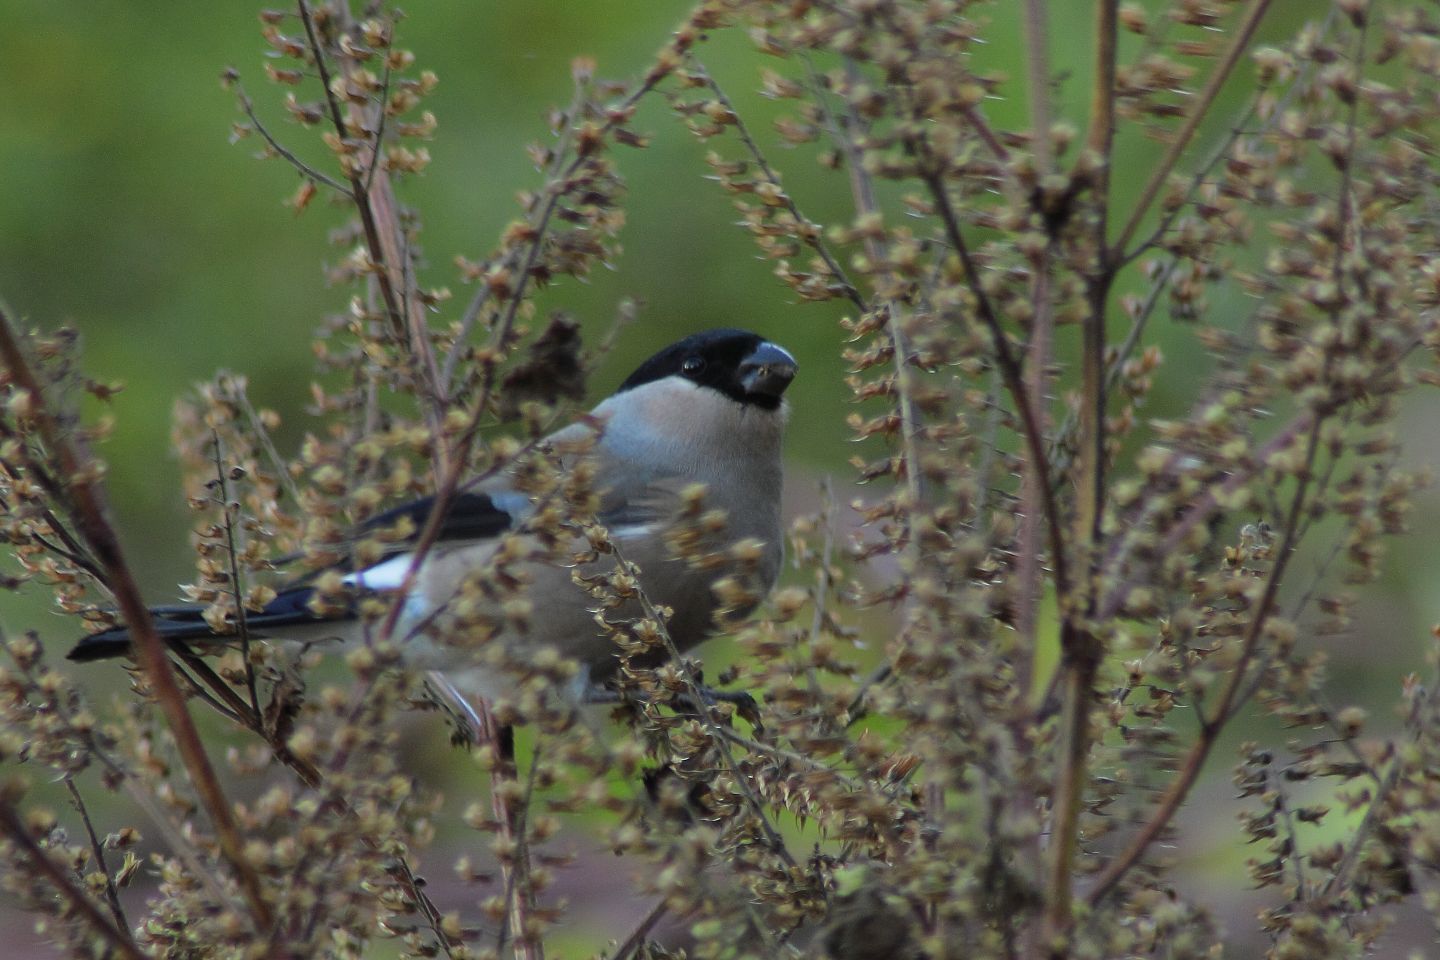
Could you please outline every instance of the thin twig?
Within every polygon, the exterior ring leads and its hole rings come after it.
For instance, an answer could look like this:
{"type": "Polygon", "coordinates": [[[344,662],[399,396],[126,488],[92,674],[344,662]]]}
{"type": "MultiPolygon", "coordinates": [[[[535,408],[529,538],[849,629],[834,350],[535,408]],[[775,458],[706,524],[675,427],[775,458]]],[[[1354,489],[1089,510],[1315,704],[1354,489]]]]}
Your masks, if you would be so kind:
{"type": "MultiPolygon", "coordinates": [[[[1228,471],[1223,481],[1208,485],[1174,523],[1167,526],[1164,539],[1153,547],[1155,556],[1168,556],[1180,549],[1197,526],[1208,521],[1222,501],[1249,482],[1265,468],[1275,454],[1294,443],[1312,429],[1317,421],[1315,411],[1307,410],[1297,416],[1243,464],[1234,466],[1228,471]]],[[[1114,617],[1121,608],[1134,584],[1129,578],[1121,578],[1103,598],[1096,611],[1095,618],[1103,621],[1114,617]]],[[[1113,538],[1101,566],[1107,570],[1124,572],[1137,539],[1132,538],[1113,538]]],[[[1143,510],[1127,517],[1121,528],[1137,529],[1143,526],[1135,521],[1143,514],[1143,510]]]]}
{"type": "Polygon", "coordinates": [[[650,933],[669,911],[668,903],[662,897],[625,940],[619,944],[608,960],[628,960],[643,944],[650,933]]]}
{"type": "MultiPolygon", "coordinates": [[[[1344,853],[1331,876],[1321,888],[1316,898],[1323,902],[1351,890],[1351,876],[1359,863],[1360,855],[1371,834],[1387,813],[1390,805],[1390,799],[1410,765],[1404,752],[1392,747],[1393,759],[1384,779],[1379,784],[1362,820],[1351,836],[1344,853]]],[[[1405,727],[1413,741],[1418,740],[1424,730],[1423,712],[1430,707],[1436,689],[1440,687],[1440,674],[1436,674],[1429,689],[1422,688],[1417,692],[1406,720],[1405,727]]]]}
{"type": "Polygon", "coordinates": [[[639,568],[625,559],[612,537],[608,545],[616,559],[618,567],[635,579],[637,586],[635,595],[645,617],[652,622],[697,708],[698,719],[715,745],[736,787],[741,793],[760,827],[771,850],[791,869],[796,869],[797,865],[779,833],[771,822],[759,798],[754,792],[748,778],[741,770],[707,704],[705,693],[689,664],[683,657],[670,634],[665,619],[643,589],[639,587],[639,568]]]}
{"type": "MultiPolygon", "coordinates": [[[[1095,186],[1096,244],[1099,260],[1087,281],[1087,309],[1082,323],[1079,457],[1077,466],[1074,529],[1080,572],[1076,583],[1081,596],[1061,596],[1061,663],[1058,676],[1063,697],[1056,782],[1051,796],[1050,851],[1040,935],[1043,944],[1053,945],[1069,928],[1073,911],[1074,870],[1079,841],[1079,823],[1091,744],[1090,717],[1094,686],[1103,649],[1091,630],[1076,618],[1076,613],[1092,614],[1097,603],[1093,584],[1101,541],[1106,485],[1106,316],[1113,275],[1105,261],[1106,213],[1109,201],[1108,181],[1103,172],[1111,158],[1118,27],[1116,0],[1101,0],[1096,6],[1096,62],[1089,148],[1101,157],[1101,177],[1095,186]]],[[[1062,955],[1068,951],[1062,946],[1056,948],[1062,955]]]]}
{"type": "MultiPolygon", "coordinates": [[[[1016,682],[1021,690],[1029,691],[1039,652],[1036,633],[1044,572],[1042,550],[1045,510],[1039,472],[1047,466],[1026,457],[1022,471],[1019,511],[1021,515],[1017,548],[1017,587],[1014,624],[1023,651],[1016,661],[1016,682]]],[[[1038,428],[1043,432],[1049,429],[1049,408],[1046,402],[1053,345],[1054,313],[1051,291],[1051,273],[1056,243],[1053,238],[1045,244],[1033,265],[1031,281],[1031,301],[1034,313],[1025,361],[1025,379],[1028,402],[1039,418],[1038,428]]]]}
{"type": "Polygon", "coordinates": [[[213,451],[213,461],[219,493],[218,504],[224,519],[224,526],[231,592],[235,607],[236,627],[242,656],[246,687],[250,700],[250,707],[256,717],[261,715],[253,664],[250,654],[250,636],[247,610],[238,558],[233,516],[230,504],[228,484],[221,453],[221,443],[218,432],[212,429],[213,451]]]}
{"type": "MultiPolygon", "coordinates": [[[[539,215],[532,223],[533,237],[527,246],[524,268],[514,271],[517,286],[512,293],[506,317],[499,325],[506,333],[506,338],[493,337],[490,342],[503,344],[508,337],[508,329],[531,278],[531,271],[545,242],[550,221],[564,191],[558,188],[571,178],[590,157],[577,155],[567,165],[561,166],[573,131],[573,120],[583,100],[584,87],[578,87],[567,116],[572,122],[566,126],[554,152],[551,171],[546,174],[546,200],[539,215]]],[[[463,347],[492,293],[487,285],[481,284],[464,311],[451,354],[447,357],[442,376],[446,386],[453,384],[454,372],[465,351],[463,347]]],[[[623,123],[636,103],[655,88],[663,78],[664,74],[652,73],[616,105],[609,109],[600,124],[599,135],[606,135],[623,123]]],[[[506,264],[514,268],[518,263],[518,256],[513,251],[506,264]]]]}
{"type": "MultiPolygon", "coordinates": [[[[380,158],[388,116],[387,103],[392,71],[389,57],[386,57],[384,73],[377,97],[377,128],[373,136],[373,146],[371,160],[367,167],[364,186],[367,193],[371,190],[376,173],[381,167],[380,158]]],[[[404,262],[409,263],[408,256],[404,262]]]]}
{"type": "MultiPolygon", "coordinates": [[[[857,285],[851,281],[843,267],[823,239],[823,230],[801,212],[790,193],[782,188],[780,177],[758,146],[738,111],[715,79],[698,61],[692,58],[693,63],[718,101],[734,118],[733,125],[737,135],[769,184],[780,189],[779,199],[798,225],[814,228],[800,231],[798,236],[824,263],[826,270],[857,309],[864,311],[870,309],[857,285]]],[[[803,58],[811,74],[813,82],[814,74],[808,58],[803,58]]],[[[828,112],[828,106],[817,96],[822,109],[828,112]]],[[[846,162],[853,172],[855,168],[854,162],[846,162]]]]}
{"type": "Polygon", "coordinates": [[[304,502],[297,483],[275,445],[274,441],[259,412],[251,401],[246,391],[238,386],[232,377],[226,399],[237,406],[245,415],[255,437],[261,445],[270,461],[275,476],[286,489],[292,503],[299,504],[304,502]]]}
{"type": "MultiPolygon", "coordinates": [[[[1045,0],[1025,0],[1024,28],[1026,49],[1025,54],[1027,82],[1031,120],[1031,144],[1036,170],[1042,182],[1053,170],[1054,160],[1051,130],[1050,76],[1048,50],[1048,26],[1045,0]]],[[[1101,7],[1113,1],[1102,0],[1101,7]]]]}
{"type": "Polygon", "coordinates": [[[1245,13],[1225,52],[1200,93],[1194,100],[1184,122],[1170,142],[1166,152],[1143,188],[1140,197],[1114,244],[1107,249],[1106,261],[1112,264],[1120,262],[1126,256],[1126,247],[1207,114],[1212,103],[1243,54],[1268,9],[1270,0],[1251,0],[1251,4],[1245,13]]]}
{"type": "MultiPolygon", "coordinates": [[[[370,256],[377,268],[375,276],[395,334],[404,337],[409,325],[397,291],[393,287],[390,270],[394,268],[385,255],[386,246],[380,233],[370,201],[372,195],[363,179],[355,172],[348,175],[349,185],[348,192],[360,218],[370,256]]],[[[316,66],[331,121],[337,137],[343,141],[348,138],[344,118],[332,87],[330,71],[309,4],[306,0],[298,0],[298,10],[316,66]]]]}
{"type": "Polygon", "coordinates": [[[810,629],[807,635],[807,643],[810,653],[806,660],[807,685],[813,702],[818,702],[821,692],[814,651],[825,629],[828,599],[833,586],[831,571],[835,537],[834,494],[831,477],[827,474],[820,484],[822,505],[820,517],[823,528],[820,563],[817,568],[812,620],[810,629]]]}
{"type": "Polygon", "coordinates": [[[995,364],[1020,416],[1022,439],[1029,455],[1036,464],[1046,518],[1052,570],[1058,596],[1068,596],[1070,584],[1059,511],[1048,464],[1048,457],[1038,416],[1029,404],[1022,371],[992,303],[981,282],[977,267],[961,232],[958,217],[951,202],[943,179],[932,163],[926,163],[921,178],[930,192],[950,244],[959,257],[981,319],[990,334],[995,353],[995,364]]]}
{"type": "Polygon", "coordinates": [[[1109,190],[1115,121],[1115,95],[1118,53],[1118,0],[1100,0],[1096,5],[1095,51],[1087,148],[1100,162],[1093,188],[1094,197],[1096,250],[1102,253],[1107,249],[1106,237],[1110,196],[1109,190]]]}
{"type": "MultiPolygon", "coordinates": [[[[412,549],[412,559],[380,630],[380,639],[389,639],[396,629],[404,602],[429,551],[437,539],[450,505],[459,489],[461,478],[469,466],[469,459],[485,416],[493,400],[493,392],[498,379],[499,361],[492,356],[507,350],[517,315],[542,248],[546,230],[564,192],[552,186],[535,228],[535,236],[528,248],[524,264],[518,272],[506,309],[494,326],[489,342],[492,359],[485,364],[478,396],[465,426],[448,449],[452,451],[437,483],[431,510],[412,549]]],[[[664,75],[653,72],[616,107],[608,112],[601,129],[603,135],[618,126],[634,104],[659,83],[664,75]]],[[[562,180],[568,180],[589,157],[576,156],[564,172],[562,180]]],[[[482,291],[467,310],[467,319],[477,316],[486,297],[482,291]]],[[[451,362],[459,355],[461,340],[457,339],[455,351],[447,362],[446,380],[453,371],[451,362]]]]}
{"type": "Polygon", "coordinates": [[[256,131],[261,135],[269,147],[307,178],[331,188],[342,194],[348,195],[351,191],[342,183],[312,167],[280,143],[260,120],[254,111],[253,103],[241,87],[237,92],[240,105],[256,131]]]}
{"type": "Polygon", "coordinates": [[[80,816],[87,835],[96,864],[104,878],[106,901],[115,920],[117,929],[124,932],[128,938],[129,925],[120,903],[114,877],[106,859],[103,846],[95,830],[83,798],[75,785],[71,775],[67,774],[63,779],[71,800],[72,805],[80,816]]]}
{"type": "Polygon", "coordinates": [[[1318,448],[1323,418],[1315,417],[1310,428],[1305,456],[1298,477],[1275,560],[1242,641],[1234,669],[1229,676],[1208,720],[1202,725],[1199,737],[1186,756],[1174,779],[1161,797],[1154,812],[1129,844],[1105,867],[1085,897],[1091,907],[1098,905],[1118,884],[1168,825],[1188,795],[1219,735],[1240,703],[1239,694],[1247,672],[1245,667],[1253,657],[1275,604],[1280,584],[1295,547],[1295,537],[1303,510],[1308,501],[1311,468],[1318,448]]]}
{"type": "MultiPolygon", "coordinates": [[[[1039,472],[1048,466],[1029,457],[1023,464],[1020,497],[1020,525],[1017,548],[1018,556],[1016,609],[1014,623],[1023,654],[1016,661],[1016,681],[1020,689],[1028,691],[1038,653],[1035,633],[1043,574],[1041,542],[1045,520],[1039,472]]],[[[1054,168],[1048,47],[1048,23],[1044,0],[1026,0],[1024,16],[1028,89],[1031,118],[1031,145],[1040,186],[1036,194],[1044,207],[1048,179],[1054,168]]],[[[1032,263],[1030,304],[1034,307],[1029,340],[1025,351],[1024,370],[1027,401],[1038,417],[1038,429],[1043,435],[1049,428],[1046,399],[1051,357],[1054,316],[1050,289],[1055,240],[1053,234],[1032,263]]]]}
{"type": "MultiPolygon", "coordinates": [[[[172,661],[172,666],[179,678],[183,680],[189,694],[200,699],[221,717],[242,726],[249,726],[250,707],[236,695],[234,701],[241,709],[237,712],[232,708],[228,699],[223,701],[188,672],[186,667],[172,661]]],[[[187,659],[187,663],[193,662],[187,659]]],[[[229,691],[233,697],[233,691],[229,691]]],[[[198,656],[194,660],[198,661],[198,656]]]]}

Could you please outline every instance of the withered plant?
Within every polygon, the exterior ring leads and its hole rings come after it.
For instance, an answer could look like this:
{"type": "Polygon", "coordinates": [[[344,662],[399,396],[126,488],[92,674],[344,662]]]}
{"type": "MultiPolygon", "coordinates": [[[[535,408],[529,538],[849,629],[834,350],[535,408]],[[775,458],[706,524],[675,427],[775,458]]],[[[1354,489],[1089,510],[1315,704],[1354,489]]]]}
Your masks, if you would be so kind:
{"type": "MultiPolygon", "coordinates": [[[[633,83],[603,83],[585,60],[534,159],[541,176],[494,250],[440,282],[416,254],[422,214],[400,203],[396,187],[427,164],[432,76],[396,41],[403,23],[380,4],[306,0],[260,18],[295,131],[262,124],[239,77],[230,76],[244,115],[234,134],[298,171],[297,211],[325,198],[348,209],[333,273],[350,299],[320,326],[309,432],[299,450],[281,450],[242,373],[222,373],[177,406],[175,438],[197,522],[194,600],[230,643],[187,653],[161,644],[107,512],[92,440],[112,425],[80,422],[77,395],[115,389],[80,372],[75,336],[0,321],[0,494],[12,589],[50,590],[76,629],[9,637],[0,681],[4,884],[66,953],[129,958],[363,956],[391,937],[406,956],[541,958],[566,915],[551,889],[567,858],[557,833],[568,818],[600,831],[636,877],[637,929],[602,932],[592,951],[602,957],[1210,957],[1225,954],[1225,934],[1174,859],[1175,827],[1203,772],[1225,765],[1221,737],[1258,714],[1287,733],[1240,747],[1235,811],[1256,855],[1227,882],[1256,892],[1269,957],[1322,958],[1382,952],[1390,919],[1408,902],[1434,912],[1440,859],[1440,715],[1428,677],[1395,691],[1399,724],[1367,734],[1365,712],[1327,697],[1321,638],[1384,642],[1347,614],[1379,573],[1385,537],[1403,532],[1417,478],[1400,470],[1396,421],[1410,387],[1438,383],[1440,13],[1425,3],[1316,2],[1306,23],[1266,0],[1094,1],[1088,107],[1070,116],[1057,105],[1046,2],[1023,3],[1024,62],[1002,78],[976,52],[1005,6],[950,0],[706,0],[692,11],[633,83]],[[573,415],[598,347],[582,351],[574,322],[545,312],[542,292],[611,259],[622,225],[623,153],[679,131],[633,127],[644,100],[664,101],[710,152],[708,172],[793,298],[794,325],[822,322],[810,301],[843,304],[850,425],[863,453],[828,481],[823,510],[793,522],[787,583],[732,633],[745,657],[722,677],[688,657],[646,670],[636,655],[668,646],[663,608],[628,620],[613,613],[638,591],[634,571],[590,514],[587,478],[559,474],[539,439],[573,415]],[[621,707],[572,709],[564,661],[518,662],[514,697],[485,722],[519,725],[522,748],[456,717],[493,786],[465,818],[475,832],[459,871],[478,885],[466,912],[437,909],[414,865],[435,829],[434,788],[399,769],[396,726],[426,695],[404,664],[393,597],[365,600],[366,643],[298,650],[251,637],[246,622],[285,576],[380,555],[386,533],[350,533],[396,501],[434,493],[436,508],[415,520],[422,554],[463,484],[504,471],[520,476],[555,544],[581,533],[606,572],[578,582],[617,646],[621,707]],[[92,704],[61,660],[73,636],[121,620],[134,632],[134,696],[112,709],[92,704]],[[763,93],[790,106],[773,130],[749,120],[707,65],[707,42],[733,32],[754,42],[763,93]],[[72,810],[29,802],[17,760],[58,779],[72,810]],[[822,223],[794,198],[785,177],[844,200],[850,214],[822,223]],[[204,742],[192,715],[208,708],[245,736],[243,749],[204,742]],[[95,791],[116,791],[134,814],[114,827],[90,816],[95,791]],[[704,682],[748,690],[754,707],[713,701],[704,682]],[[1027,105],[1024,123],[997,123],[998,98],[1027,105]],[[314,673],[323,658],[344,659],[347,679],[314,673]],[[139,909],[120,894],[143,880],[153,884],[139,909]],[[1158,144],[1143,170],[1116,160],[1158,144]],[[1175,370],[1184,396],[1153,389],[1175,370]]],[[[530,607],[500,558],[435,625],[479,656],[501,619],[523,621],[530,607]]],[[[697,490],[680,552],[696,563],[714,516],[697,490]]],[[[738,576],[715,587],[739,607],[755,590],[738,576]]],[[[342,603],[339,575],[316,583],[342,603]]]]}

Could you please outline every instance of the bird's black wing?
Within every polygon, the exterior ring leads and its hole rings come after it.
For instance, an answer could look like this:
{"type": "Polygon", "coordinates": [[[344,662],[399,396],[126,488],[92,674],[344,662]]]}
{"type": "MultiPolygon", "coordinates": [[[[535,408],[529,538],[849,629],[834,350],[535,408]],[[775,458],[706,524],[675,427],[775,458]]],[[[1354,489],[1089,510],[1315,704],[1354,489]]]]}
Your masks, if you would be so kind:
{"type": "MultiPolygon", "coordinates": [[[[457,494],[450,503],[443,518],[438,538],[439,542],[458,540],[481,540],[498,536],[513,528],[516,517],[500,507],[490,493],[466,492],[457,494]]],[[[408,519],[413,526],[412,540],[419,535],[433,509],[436,498],[432,495],[403,504],[378,514],[361,524],[360,531],[366,533],[393,528],[408,519]]]]}

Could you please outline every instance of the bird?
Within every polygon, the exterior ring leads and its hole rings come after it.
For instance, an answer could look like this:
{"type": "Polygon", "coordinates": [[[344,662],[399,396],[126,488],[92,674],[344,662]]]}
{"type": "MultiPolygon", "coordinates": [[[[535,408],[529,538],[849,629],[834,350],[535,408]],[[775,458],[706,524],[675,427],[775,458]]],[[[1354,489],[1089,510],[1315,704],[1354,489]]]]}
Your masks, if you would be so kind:
{"type": "MultiPolygon", "coordinates": [[[[682,653],[715,632],[721,616],[744,617],[774,585],[783,563],[781,443],[789,410],[784,394],[799,370],[795,357],[781,346],[749,331],[722,327],[688,335],[643,361],[607,399],[539,444],[559,462],[559,470],[592,492],[593,520],[604,528],[615,552],[637,568],[640,592],[656,608],[670,611],[665,632],[682,653]],[[726,598],[716,586],[735,573],[746,575],[751,589],[726,598]]],[[[515,468],[468,486],[450,500],[436,541],[416,569],[396,623],[405,665],[427,673],[428,682],[464,716],[475,719],[473,697],[492,702],[514,689],[513,662],[560,657],[576,666],[566,695],[579,702],[594,696],[617,673],[619,647],[597,617],[597,602],[583,584],[615,565],[615,559],[586,554],[588,537],[578,531],[559,544],[545,524],[546,509],[515,468]],[[467,627],[486,635],[479,644],[449,635],[467,627]],[[505,589],[488,590],[474,578],[503,577],[505,589]]],[[[356,639],[364,596],[394,594],[411,574],[413,544],[435,505],[433,495],[388,509],[359,526],[357,537],[385,530],[406,533],[369,567],[315,572],[278,589],[272,601],[244,617],[248,637],[309,641],[323,638],[356,639]]],[[[216,633],[197,604],[153,607],[155,628],[166,643],[191,649],[237,641],[234,632],[216,633]]],[[[67,656],[83,663],[124,655],[132,649],[128,628],[120,624],[81,639],[67,656]]],[[[619,615],[641,616],[639,601],[622,602],[619,615]]],[[[664,650],[638,658],[648,666],[663,658],[664,650]]]]}

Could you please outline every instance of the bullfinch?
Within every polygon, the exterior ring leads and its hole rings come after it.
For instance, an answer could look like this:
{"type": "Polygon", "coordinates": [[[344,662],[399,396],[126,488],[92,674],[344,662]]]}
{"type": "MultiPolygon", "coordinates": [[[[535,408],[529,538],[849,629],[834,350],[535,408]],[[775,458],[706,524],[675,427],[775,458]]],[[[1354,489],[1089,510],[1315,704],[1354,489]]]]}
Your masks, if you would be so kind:
{"type": "MultiPolygon", "coordinates": [[[[696,645],[716,629],[718,613],[742,617],[773,585],[782,563],[781,438],[788,411],[783,397],[797,371],[796,359],[783,348],[751,332],[716,328],[686,337],[650,357],[587,416],[548,437],[542,445],[565,476],[584,480],[595,521],[606,529],[620,556],[638,566],[640,590],[655,606],[669,609],[668,634],[679,651],[696,645]],[[717,584],[741,573],[750,587],[727,598],[717,584]]],[[[585,584],[615,570],[615,559],[587,552],[587,537],[572,524],[566,539],[543,522],[547,507],[515,473],[494,476],[455,495],[445,514],[438,538],[412,577],[394,632],[408,668],[426,671],[441,695],[473,716],[466,704],[476,695],[493,701],[514,687],[515,678],[503,664],[523,663],[545,649],[579,665],[569,695],[584,700],[615,672],[619,657],[613,633],[598,622],[600,604],[585,584]],[[486,578],[504,579],[504,589],[487,589],[486,578]]],[[[365,568],[338,567],[327,577],[313,573],[281,590],[263,609],[245,614],[248,636],[306,641],[356,638],[367,622],[360,616],[363,597],[398,592],[411,572],[413,542],[431,513],[435,498],[423,498],[372,517],[356,535],[398,530],[379,561],[365,568]]],[[[171,645],[195,646],[236,641],[211,629],[200,606],[167,606],[153,610],[159,635],[171,645]]],[[[131,649],[127,627],[117,626],[82,639],[67,656],[84,662],[123,655],[131,649]]],[[[639,616],[638,600],[614,601],[609,616],[639,616]]],[[[654,650],[641,661],[663,659],[663,650],[654,650]]]]}

